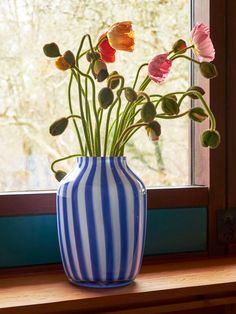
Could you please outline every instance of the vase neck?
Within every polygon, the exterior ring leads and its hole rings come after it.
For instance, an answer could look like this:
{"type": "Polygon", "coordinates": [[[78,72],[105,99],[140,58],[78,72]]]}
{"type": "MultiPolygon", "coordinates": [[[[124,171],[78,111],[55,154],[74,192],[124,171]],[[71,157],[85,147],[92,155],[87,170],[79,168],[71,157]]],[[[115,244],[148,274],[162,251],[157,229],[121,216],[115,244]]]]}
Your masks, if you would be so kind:
{"type": "Polygon", "coordinates": [[[126,165],[126,158],[125,156],[121,156],[117,157],[118,156],[112,157],[94,157],[86,156],[82,156],[77,158],[77,164],[80,166],[84,164],[96,163],[97,164],[105,164],[109,165],[112,163],[119,163],[125,165],[126,165]]]}

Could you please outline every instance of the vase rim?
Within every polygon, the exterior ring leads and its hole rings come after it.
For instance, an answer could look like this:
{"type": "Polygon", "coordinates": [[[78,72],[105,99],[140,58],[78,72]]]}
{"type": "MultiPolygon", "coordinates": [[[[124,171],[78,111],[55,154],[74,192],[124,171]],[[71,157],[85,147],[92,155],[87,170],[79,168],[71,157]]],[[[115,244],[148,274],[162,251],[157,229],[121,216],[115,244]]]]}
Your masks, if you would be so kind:
{"type": "Polygon", "coordinates": [[[78,159],[77,160],[85,159],[92,160],[98,160],[96,161],[102,160],[100,161],[105,160],[115,160],[117,159],[122,160],[126,160],[126,156],[80,156],[76,158],[78,159]]]}

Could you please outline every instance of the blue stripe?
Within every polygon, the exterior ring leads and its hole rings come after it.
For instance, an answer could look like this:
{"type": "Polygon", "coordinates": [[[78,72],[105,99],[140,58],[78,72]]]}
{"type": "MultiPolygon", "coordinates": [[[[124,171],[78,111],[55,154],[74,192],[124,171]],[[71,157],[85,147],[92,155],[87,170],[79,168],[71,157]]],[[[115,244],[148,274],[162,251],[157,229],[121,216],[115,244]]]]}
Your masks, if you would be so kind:
{"type": "Polygon", "coordinates": [[[68,182],[64,184],[63,191],[63,211],[64,225],[65,237],[67,248],[68,255],[69,261],[71,268],[72,273],[75,279],[79,279],[75,266],[73,258],[72,250],[70,241],[69,232],[68,220],[67,213],[67,191],[69,183],[70,182],[68,182]]]}
{"type": "Polygon", "coordinates": [[[111,169],[113,173],[115,179],[118,196],[119,202],[120,224],[121,246],[121,257],[120,270],[118,280],[125,280],[125,275],[128,259],[128,247],[127,243],[128,235],[128,231],[127,220],[125,219],[127,210],[127,203],[125,191],[122,181],[114,163],[114,159],[112,157],[111,160],[111,169]]]}
{"type": "Polygon", "coordinates": [[[81,180],[88,166],[88,158],[85,158],[85,165],[83,166],[81,171],[79,175],[76,179],[73,185],[71,193],[71,194],[72,195],[67,197],[71,197],[72,201],[73,212],[74,228],[75,239],[77,252],[78,260],[80,266],[81,274],[82,277],[81,280],[88,280],[88,274],[85,262],[83,246],[81,237],[81,233],[79,221],[79,217],[78,212],[79,212],[78,203],[78,187],[81,180]]]}
{"type": "MultiPolygon", "coordinates": [[[[142,248],[141,257],[143,256],[145,245],[146,234],[146,230],[147,212],[147,195],[146,188],[144,184],[137,175],[133,172],[131,168],[127,165],[127,168],[141,185],[145,192],[143,195],[143,229],[144,227],[143,233],[142,244],[142,248]]],[[[137,273],[138,272],[141,266],[141,264],[142,260],[138,261],[140,262],[139,268],[137,269],[137,273]]],[[[133,273],[131,274],[134,276],[137,274],[133,273]]],[[[134,268],[133,272],[135,270],[134,268]]]]}
{"type": "Polygon", "coordinates": [[[135,269],[137,265],[138,242],[139,238],[139,221],[141,212],[141,209],[139,205],[139,192],[134,180],[132,180],[129,174],[126,170],[122,163],[121,164],[121,159],[118,159],[118,163],[120,167],[122,172],[124,173],[130,184],[132,188],[134,199],[134,209],[133,207],[134,215],[134,246],[132,256],[133,254],[133,259],[132,263],[131,272],[132,273],[128,274],[129,278],[133,278],[135,269]]]}
{"type": "Polygon", "coordinates": [[[63,244],[62,240],[61,231],[61,224],[59,214],[60,211],[64,209],[60,208],[59,201],[59,199],[60,187],[57,193],[56,199],[57,205],[57,222],[58,234],[59,246],[62,260],[65,272],[68,277],[70,277],[69,275],[69,271],[67,267],[66,260],[64,252],[63,244]]]}
{"type": "Polygon", "coordinates": [[[100,274],[100,267],[99,262],[98,249],[96,233],[96,227],[94,213],[94,201],[93,196],[95,197],[97,195],[93,195],[93,190],[92,192],[93,186],[93,182],[95,175],[97,164],[97,158],[92,161],[92,167],[90,171],[89,175],[85,184],[85,196],[86,212],[88,224],[89,244],[90,248],[91,262],[92,267],[93,279],[95,281],[99,281],[101,277],[100,274]]]}
{"type": "Polygon", "coordinates": [[[104,226],[105,231],[106,229],[105,236],[106,258],[106,262],[107,268],[106,275],[107,281],[111,281],[114,280],[114,248],[112,227],[111,214],[111,206],[109,186],[107,176],[107,169],[106,163],[108,162],[104,159],[102,159],[101,164],[101,191],[102,207],[104,226]]]}

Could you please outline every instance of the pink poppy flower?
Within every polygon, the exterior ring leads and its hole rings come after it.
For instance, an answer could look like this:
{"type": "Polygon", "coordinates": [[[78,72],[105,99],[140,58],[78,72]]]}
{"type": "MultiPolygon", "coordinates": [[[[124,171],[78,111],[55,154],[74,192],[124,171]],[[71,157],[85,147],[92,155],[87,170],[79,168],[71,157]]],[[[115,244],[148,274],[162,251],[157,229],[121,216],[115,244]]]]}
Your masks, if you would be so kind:
{"type": "Polygon", "coordinates": [[[193,50],[196,56],[200,62],[207,61],[207,62],[211,62],[215,57],[215,50],[212,42],[209,35],[209,28],[205,24],[197,22],[195,26],[193,28],[191,32],[191,38],[194,46],[193,50]]]}
{"type": "Polygon", "coordinates": [[[157,83],[161,83],[167,76],[170,70],[172,64],[172,60],[168,59],[167,60],[168,54],[169,53],[166,53],[158,55],[152,59],[148,66],[148,74],[151,80],[155,81],[157,83]]]}

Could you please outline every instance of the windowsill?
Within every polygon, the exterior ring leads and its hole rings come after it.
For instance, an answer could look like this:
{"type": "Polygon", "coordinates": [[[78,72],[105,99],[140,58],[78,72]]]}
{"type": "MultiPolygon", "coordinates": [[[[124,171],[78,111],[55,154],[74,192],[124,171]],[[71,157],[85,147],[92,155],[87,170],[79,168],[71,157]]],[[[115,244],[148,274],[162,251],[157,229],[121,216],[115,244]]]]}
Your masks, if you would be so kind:
{"type": "Polygon", "coordinates": [[[60,268],[49,267],[47,270],[43,269],[33,268],[29,270],[22,268],[18,270],[14,269],[5,270],[1,270],[0,275],[0,313],[8,314],[9,313],[25,314],[30,313],[76,313],[96,313],[99,311],[102,313],[124,313],[128,314],[135,313],[167,313],[176,310],[180,311],[217,306],[222,306],[236,303],[236,257],[230,258],[217,258],[211,259],[203,258],[193,261],[184,261],[167,262],[159,264],[154,264],[144,265],[140,274],[134,283],[129,286],[123,288],[109,289],[84,289],[73,286],[67,280],[64,274],[60,268]]]}

